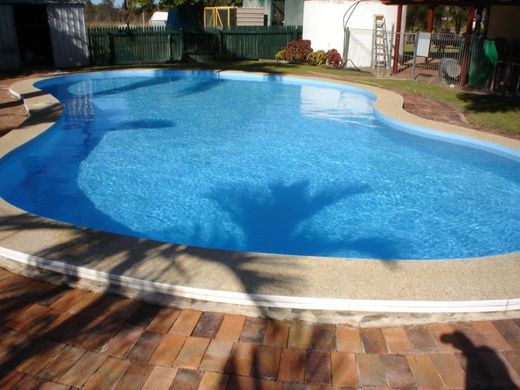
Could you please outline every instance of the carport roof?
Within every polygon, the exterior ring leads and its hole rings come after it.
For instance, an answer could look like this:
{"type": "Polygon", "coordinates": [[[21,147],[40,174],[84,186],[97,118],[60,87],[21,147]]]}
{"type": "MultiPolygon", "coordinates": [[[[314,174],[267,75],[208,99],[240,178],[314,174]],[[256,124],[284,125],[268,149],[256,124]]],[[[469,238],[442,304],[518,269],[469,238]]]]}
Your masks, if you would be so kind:
{"type": "Polygon", "coordinates": [[[427,5],[431,6],[444,5],[469,6],[480,7],[484,7],[494,5],[520,5],[520,2],[516,0],[379,0],[383,3],[387,5],[427,5]]]}

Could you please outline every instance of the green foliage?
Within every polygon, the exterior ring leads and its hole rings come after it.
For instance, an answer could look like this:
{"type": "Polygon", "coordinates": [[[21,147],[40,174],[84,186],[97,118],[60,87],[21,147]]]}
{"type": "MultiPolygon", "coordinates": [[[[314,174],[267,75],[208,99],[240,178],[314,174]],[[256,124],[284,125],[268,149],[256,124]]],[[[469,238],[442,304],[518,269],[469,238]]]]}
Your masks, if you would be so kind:
{"type": "Polygon", "coordinates": [[[321,50],[318,50],[318,51],[310,53],[307,57],[307,62],[312,65],[321,65],[325,64],[327,59],[325,51],[321,50]]]}
{"type": "Polygon", "coordinates": [[[142,10],[151,11],[155,9],[155,5],[154,0],[128,0],[128,7],[135,10],[142,10]]]}
{"type": "MultiPolygon", "coordinates": [[[[434,31],[438,32],[449,31],[459,34],[465,21],[467,15],[468,9],[467,7],[455,6],[436,6],[434,12],[434,31]]],[[[428,5],[409,5],[407,9],[406,24],[407,31],[426,31],[427,27],[428,9],[428,5]]]]}
{"type": "Polygon", "coordinates": [[[163,8],[177,7],[190,6],[229,6],[231,5],[242,6],[243,0],[160,0],[159,6],[163,8]]]}
{"type": "Polygon", "coordinates": [[[107,23],[112,24],[119,23],[121,20],[121,9],[117,8],[115,4],[114,0],[103,0],[99,4],[95,4],[90,0],[85,3],[85,18],[87,24],[103,24],[107,23]]]}
{"type": "Polygon", "coordinates": [[[428,10],[427,6],[423,5],[411,5],[407,7],[406,20],[406,27],[408,31],[424,31],[426,30],[428,10]]]}
{"type": "Polygon", "coordinates": [[[289,42],[285,50],[286,54],[286,60],[292,63],[305,63],[309,54],[312,53],[311,40],[306,40],[301,39],[289,42]]]}
{"type": "Polygon", "coordinates": [[[278,61],[282,61],[286,60],[286,52],[285,50],[286,49],[278,51],[275,55],[275,60],[278,61]]]}

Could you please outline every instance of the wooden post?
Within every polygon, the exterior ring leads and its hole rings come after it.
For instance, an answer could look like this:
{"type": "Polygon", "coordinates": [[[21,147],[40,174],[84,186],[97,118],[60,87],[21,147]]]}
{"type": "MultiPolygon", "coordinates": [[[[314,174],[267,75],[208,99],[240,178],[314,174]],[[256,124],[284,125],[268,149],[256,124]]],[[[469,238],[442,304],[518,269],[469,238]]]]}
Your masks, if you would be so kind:
{"type": "Polygon", "coordinates": [[[428,6],[428,11],[427,28],[427,32],[433,32],[434,16],[434,14],[435,6],[428,6]]]}
{"type": "Polygon", "coordinates": [[[466,30],[465,34],[467,35],[471,35],[472,33],[472,28],[473,22],[475,15],[475,7],[470,7],[468,11],[467,19],[466,24],[466,30]]]}
{"type": "Polygon", "coordinates": [[[394,48],[394,57],[393,61],[392,74],[395,74],[394,75],[398,73],[398,64],[400,48],[401,35],[402,31],[402,4],[398,5],[397,15],[397,19],[395,39],[394,48]]]}
{"type": "Polygon", "coordinates": [[[474,31],[476,34],[480,34],[481,30],[482,20],[483,9],[484,8],[480,7],[476,9],[475,18],[475,26],[474,31]]]}
{"type": "Polygon", "coordinates": [[[489,24],[490,15],[491,11],[491,6],[487,6],[485,9],[485,15],[483,31],[483,35],[487,35],[489,24]]]}
{"type": "Polygon", "coordinates": [[[470,7],[468,11],[467,19],[466,24],[466,29],[464,41],[464,46],[461,61],[461,67],[460,86],[463,87],[466,85],[469,68],[471,47],[471,38],[473,25],[473,21],[475,16],[475,7],[470,7]]]}

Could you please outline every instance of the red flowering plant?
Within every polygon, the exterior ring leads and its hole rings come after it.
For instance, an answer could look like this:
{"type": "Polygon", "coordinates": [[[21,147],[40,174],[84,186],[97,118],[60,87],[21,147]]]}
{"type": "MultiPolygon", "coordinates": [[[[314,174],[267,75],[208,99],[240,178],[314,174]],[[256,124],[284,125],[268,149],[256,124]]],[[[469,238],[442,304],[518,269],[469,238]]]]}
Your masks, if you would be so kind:
{"type": "Polygon", "coordinates": [[[285,50],[285,58],[288,62],[293,63],[305,63],[309,54],[313,52],[310,40],[297,40],[289,42],[285,50]]]}
{"type": "Polygon", "coordinates": [[[337,50],[335,49],[330,49],[326,54],[327,64],[335,67],[339,67],[341,64],[342,60],[341,56],[337,50]]]}

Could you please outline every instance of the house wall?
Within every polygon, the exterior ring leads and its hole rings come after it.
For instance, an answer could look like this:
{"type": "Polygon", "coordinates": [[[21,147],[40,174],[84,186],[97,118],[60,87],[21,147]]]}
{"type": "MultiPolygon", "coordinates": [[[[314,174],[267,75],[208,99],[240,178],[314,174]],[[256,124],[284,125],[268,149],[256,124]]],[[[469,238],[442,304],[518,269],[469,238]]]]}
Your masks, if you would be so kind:
{"type": "Polygon", "coordinates": [[[14,22],[13,10],[11,5],[6,5],[0,4],[0,70],[10,70],[19,68],[21,64],[20,61],[20,57],[14,22]]]}
{"type": "MultiPolygon", "coordinates": [[[[348,8],[356,2],[353,0],[305,0],[304,5],[303,30],[303,39],[310,39],[313,50],[328,50],[334,48],[343,54],[344,38],[343,17],[348,8]]],[[[361,2],[356,8],[348,23],[349,29],[360,29],[373,30],[374,14],[383,14],[385,17],[387,31],[390,32],[395,27],[397,18],[397,6],[385,6],[380,2],[376,0],[361,2]]],[[[402,30],[405,30],[406,11],[403,9],[403,19],[402,30]]],[[[367,31],[367,36],[371,41],[371,33],[367,31]]]]}
{"type": "Polygon", "coordinates": [[[264,14],[267,15],[267,25],[271,25],[272,23],[272,0],[244,0],[243,3],[243,7],[246,8],[264,8],[264,14]]]}
{"type": "Polygon", "coordinates": [[[236,25],[239,26],[264,26],[264,10],[261,8],[237,8],[237,12],[236,25]]]}
{"type": "Polygon", "coordinates": [[[47,8],[53,53],[54,64],[58,67],[76,67],[88,65],[88,44],[85,26],[83,5],[75,4],[49,4],[47,8]]]}
{"type": "Polygon", "coordinates": [[[515,38],[520,39],[520,6],[493,6],[491,9],[487,36],[490,38],[515,38]]]}

